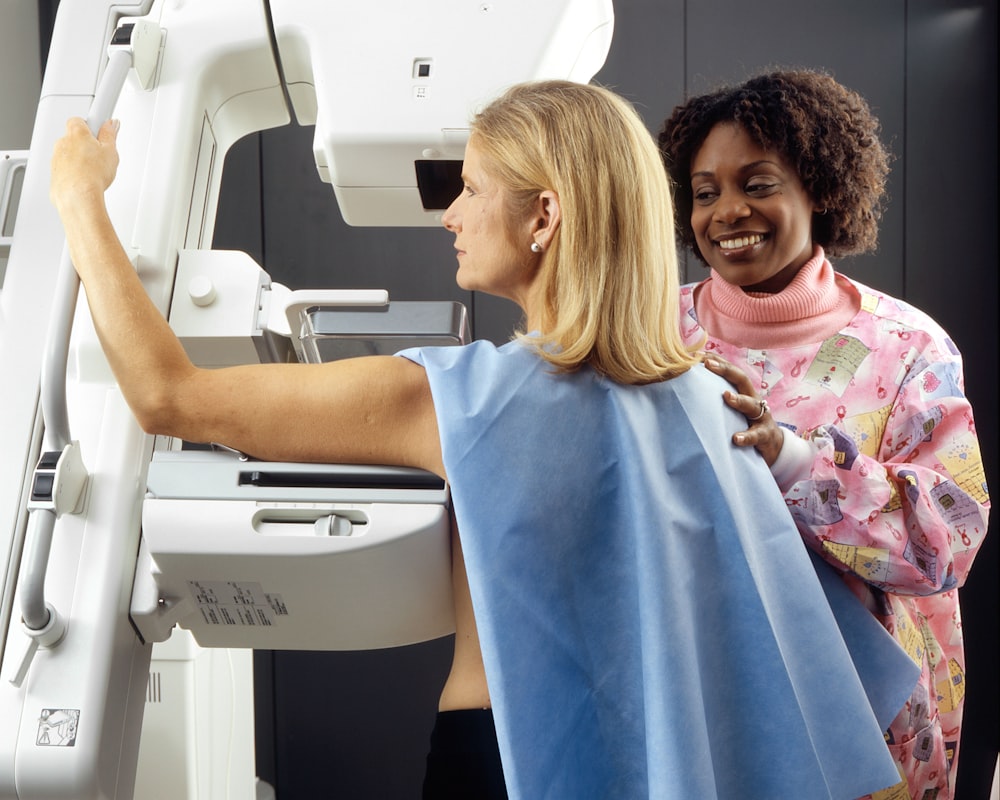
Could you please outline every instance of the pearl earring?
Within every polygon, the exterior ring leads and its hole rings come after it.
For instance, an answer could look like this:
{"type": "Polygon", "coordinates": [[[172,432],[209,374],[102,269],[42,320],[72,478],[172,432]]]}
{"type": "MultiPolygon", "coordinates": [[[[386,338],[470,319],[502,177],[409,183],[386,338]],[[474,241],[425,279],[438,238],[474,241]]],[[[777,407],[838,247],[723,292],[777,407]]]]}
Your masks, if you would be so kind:
{"type": "Polygon", "coordinates": [[[542,252],[543,250],[542,246],[537,242],[532,242],[530,246],[531,251],[537,254],[542,252]]]}

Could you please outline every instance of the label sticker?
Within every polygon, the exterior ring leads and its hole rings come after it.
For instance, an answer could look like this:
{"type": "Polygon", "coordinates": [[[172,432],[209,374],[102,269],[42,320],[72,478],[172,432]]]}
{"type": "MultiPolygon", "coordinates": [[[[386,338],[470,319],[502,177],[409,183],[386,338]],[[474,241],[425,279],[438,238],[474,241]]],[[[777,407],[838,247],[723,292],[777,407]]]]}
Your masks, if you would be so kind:
{"type": "Polygon", "coordinates": [[[188,585],[205,623],[211,625],[272,626],[278,617],[287,616],[288,612],[281,595],[265,593],[260,584],[252,582],[218,581],[187,581],[188,585]]]}
{"type": "Polygon", "coordinates": [[[46,708],[41,710],[36,738],[36,746],[71,747],[75,745],[79,725],[80,709],[58,709],[46,708]]]}

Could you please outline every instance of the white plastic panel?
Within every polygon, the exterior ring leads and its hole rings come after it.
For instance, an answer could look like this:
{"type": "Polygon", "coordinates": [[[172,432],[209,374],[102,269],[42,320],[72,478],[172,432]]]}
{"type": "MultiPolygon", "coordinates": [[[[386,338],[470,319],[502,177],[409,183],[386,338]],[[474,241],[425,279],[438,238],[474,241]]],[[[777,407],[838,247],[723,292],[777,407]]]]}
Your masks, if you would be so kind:
{"type": "Polygon", "coordinates": [[[202,649],[185,631],[178,631],[166,642],[155,645],[149,671],[134,797],[140,800],[255,800],[255,774],[252,652],[248,650],[202,649]]]}
{"type": "Polygon", "coordinates": [[[144,537],[153,561],[153,577],[159,594],[169,605],[184,604],[185,611],[177,620],[202,646],[310,650],[367,650],[410,644],[446,635],[454,631],[450,576],[450,526],[447,508],[441,505],[339,503],[150,499],[144,505],[144,537]]]}
{"type": "Polygon", "coordinates": [[[437,225],[439,213],[423,210],[416,188],[415,159],[463,159],[468,121],[475,110],[513,82],[554,77],[588,82],[604,62],[612,39],[613,11],[610,0],[490,0],[442,0],[433,4],[412,2],[335,4],[320,5],[304,0],[271,0],[271,10],[284,72],[300,123],[316,123],[314,151],[320,175],[333,184],[345,220],[352,225],[437,225]]]}

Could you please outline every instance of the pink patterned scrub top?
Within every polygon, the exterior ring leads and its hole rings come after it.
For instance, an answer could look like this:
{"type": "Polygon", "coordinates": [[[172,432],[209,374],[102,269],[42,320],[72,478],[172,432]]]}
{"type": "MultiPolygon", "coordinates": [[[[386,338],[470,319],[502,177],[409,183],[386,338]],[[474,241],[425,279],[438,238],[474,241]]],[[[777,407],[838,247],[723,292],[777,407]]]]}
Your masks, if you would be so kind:
{"type": "Polygon", "coordinates": [[[914,692],[885,735],[906,783],[877,794],[878,799],[950,800],[953,796],[965,686],[963,643],[957,589],[963,584],[987,528],[989,498],[971,406],[964,395],[961,355],[943,329],[919,309],[835,273],[819,247],[787,289],[773,296],[745,293],[717,276],[681,288],[681,323],[685,339],[747,371],[776,422],[807,443],[811,453],[798,473],[779,480],[788,507],[807,545],[844,573],[845,580],[923,671],[914,692]],[[721,331],[740,346],[711,334],[721,331]]]}

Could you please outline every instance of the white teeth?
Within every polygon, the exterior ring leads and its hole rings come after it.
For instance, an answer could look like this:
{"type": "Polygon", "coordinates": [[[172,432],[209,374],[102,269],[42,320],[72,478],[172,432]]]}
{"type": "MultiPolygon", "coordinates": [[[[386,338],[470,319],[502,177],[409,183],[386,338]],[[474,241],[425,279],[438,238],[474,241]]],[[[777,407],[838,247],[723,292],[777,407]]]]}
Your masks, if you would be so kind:
{"type": "Polygon", "coordinates": [[[749,236],[745,236],[738,238],[719,241],[720,248],[724,250],[736,249],[741,247],[745,247],[756,244],[763,241],[763,235],[757,234],[749,236]]]}

